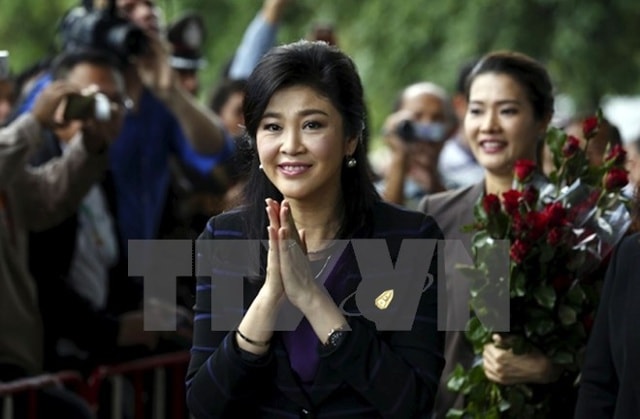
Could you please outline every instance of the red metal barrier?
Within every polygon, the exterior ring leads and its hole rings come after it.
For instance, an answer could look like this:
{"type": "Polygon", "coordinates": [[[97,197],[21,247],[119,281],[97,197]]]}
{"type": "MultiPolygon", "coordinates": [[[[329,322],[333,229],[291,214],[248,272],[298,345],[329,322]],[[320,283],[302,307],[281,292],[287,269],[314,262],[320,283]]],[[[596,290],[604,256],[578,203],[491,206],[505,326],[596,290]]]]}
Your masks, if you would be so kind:
{"type": "Polygon", "coordinates": [[[189,350],[179,352],[148,357],[114,365],[104,365],[95,369],[88,379],[86,399],[93,408],[98,410],[100,391],[106,379],[114,380],[114,385],[112,389],[111,408],[113,418],[121,417],[122,401],[122,377],[128,377],[133,385],[135,397],[134,410],[135,419],[143,419],[145,412],[144,392],[145,392],[144,380],[153,372],[153,385],[151,401],[153,412],[153,418],[161,419],[165,418],[178,419],[184,417],[185,407],[185,392],[184,379],[190,356],[189,350]],[[166,416],[166,371],[171,371],[171,392],[172,398],[170,416],[166,416]]]}
{"type": "Polygon", "coordinates": [[[3,401],[2,415],[2,419],[14,419],[13,399],[16,394],[26,394],[27,400],[27,419],[35,419],[37,414],[37,394],[38,390],[49,386],[62,384],[71,385],[81,394],[85,391],[83,376],[79,373],[74,371],[62,371],[55,373],[42,375],[20,379],[9,382],[0,383],[0,397],[3,401]]]}
{"type": "Polygon", "coordinates": [[[105,381],[111,379],[114,383],[111,393],[111,410],[113,419],[122,417],[123,384],[125,377],[131,380],[135,397],[134,409],[135,419],[145,419],[145,405],[144,394],[150,390],[145,387],[145,379],[153,373],[153,385],[151,397],[152,417],[156,419],[182,419],[186,410],[184,379],[190,356],[189,350],[133,360],[119,364],[98,366],[90,375],[86,381],[78,371],[62,371],[57,373],[41,375],[0,384],[0,398],[4,401],[1,419],[13,419],[13,398],[19,394],[25,394],[27,398],[27,419],[35,419],[37,414],[37,392],[44,387],[63,384],[69,386],[88,402],[96,413],[100,407],[100,391],[105,381]],[[167,412],[166,374],[168,370],[171,374],[171,410],[167,412]]]}

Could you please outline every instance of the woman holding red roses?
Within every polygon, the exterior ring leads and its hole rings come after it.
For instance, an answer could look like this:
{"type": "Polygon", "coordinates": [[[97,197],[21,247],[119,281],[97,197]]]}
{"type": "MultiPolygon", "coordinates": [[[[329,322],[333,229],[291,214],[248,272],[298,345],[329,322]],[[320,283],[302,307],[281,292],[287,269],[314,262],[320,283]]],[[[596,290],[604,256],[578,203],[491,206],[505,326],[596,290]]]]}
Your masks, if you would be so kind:
{"type": "MultiPolygon", "coordinates": [[[[536,169],[536,156],[553,113],[553,93],[550,78],[543,65],[523,54],[505,51],[490,53],[481,59],[467,79],[466,92],[469,105],[464,121],[464,131],[476,160],[484,167],[484,181],[470,187],[428,196],[421,202],[420,209],[434,217],[449,240],[463,243],[466,250],[454,245],[444,250],[452,261],[466,260],[471,253],[471,233],[462,232],[461,228],[474,222],[474,206],[484,196],[501,196],[512,188],[515,173],[519,180],[526,180],[536,169]],[[465,250],[467,254],[456,257],[455,253],[465,250]],[[516,164],[520,159],[527,162],[516,164]]],[[[440,326],[446,325],[445,357],[447,361],[436,402],[436,417],[444,417],[449,409],[464,407],[464,397],[447,389],[448,376],[459,363],[467,370],[474,361],[473,350],[463,334],[469,315],[469,291],[456,268],[445,264],[448,304],[446,321],[439,320],[440,326]]],[[[486,377],[501,384],[535,383],[544,385],[540,390],[551,392],[562,371],[542,354],[534,351],[523,355],[516,355],[510,350],[500,348],[501,336],[495,335],[495,343],[486,346],[482,358],[486,377]]],[[[563,417],[570,416],[575,402],[571,397],[556,404],[570,411],[553,411],[563,417]]],[[[568,391],[559,391],[565,397],[568,391]]],[[[526,251],[524,242],[521,250],[526,251]]]]}

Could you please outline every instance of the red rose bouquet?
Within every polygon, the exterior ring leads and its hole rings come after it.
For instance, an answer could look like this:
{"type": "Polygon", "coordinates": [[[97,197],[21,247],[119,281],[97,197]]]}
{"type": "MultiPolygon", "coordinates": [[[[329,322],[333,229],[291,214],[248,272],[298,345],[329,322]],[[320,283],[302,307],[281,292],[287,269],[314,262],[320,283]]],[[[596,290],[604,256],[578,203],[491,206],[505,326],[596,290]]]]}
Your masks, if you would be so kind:
{"type": "MultiPolygon", "coordinates": [[[[599,294],[598,283],[591,275],[631,225],[627,202],[620,191],[627,182],[627,174],[623,167],[625,157],[623,149],[618,146],[608,149],[603,164],[599,167],[590,166],[585,152],[578,140],[553,127],[547,134],[546,143],[553,156],[555,169],[546,179],[531,161],[519,161],[515,166],[513,188],[500,196],[485,195],[475,208],[475,224],[466,228],[473,234],[472,245],[474,260],[473,266],[458,266],[470,280],[472,314],[467,333],[479,361],[467,371],[459,364],[448,381],[449,389],[465,394],[465,409],[449,411],[448,417],[501,418],[549,417],[549,394],[536,394],[529,384],[501,385],[487,379],[480,361],[484,345],[492,341],[494,320],[505,313],[495,309],[496,293],[508,292],[510,328],[501,343],[519,355],[535,349],[541,352],[569,376],[577,376],[599,294]],[[508,266],[502,272],[499,268],[501,259],[508,266]],[[499,287],[505,280],[508,275],[508,286],[499,287]]],[[[583,128],[587,143],[597,134],[600,115],[585,120],[583,128]]]]}

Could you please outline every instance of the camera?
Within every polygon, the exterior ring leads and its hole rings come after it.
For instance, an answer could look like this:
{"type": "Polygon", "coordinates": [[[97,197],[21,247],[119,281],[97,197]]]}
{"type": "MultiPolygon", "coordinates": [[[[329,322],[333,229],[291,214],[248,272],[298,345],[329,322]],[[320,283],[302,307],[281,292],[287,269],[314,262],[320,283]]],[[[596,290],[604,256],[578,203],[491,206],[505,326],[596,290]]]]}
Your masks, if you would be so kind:
{"type": "Polygon", "coordinates": [[[446,129],[444,124],[440,123],[430,123],[428,124],[415,122],[410,120],[403,120],[397,126],[395,132],[401,139],[407,142],[423,141],[426,142],[441,142],[445,140],[446,129]]]}
{"type": "Polygon", "coordinates": [[[142,30],[133,24],[117,15],[115,0],[111,0],[109,5],[106,9],[94,10],[81,5],[70,10],[61,21],[59,29],[64,49],[70,51],[83,48],[95,48],[109,51],[119,58],[125,64],[131,56],[142,55],[148,49],[148,39],[142,30]]]}
{"type": "Polygon", "coordinates": [[[107,96],[99,92],[96,92],[88,95],[76,94],[68,95],[65,108],[63,113],[63,117],[66,121],[75,119],[84,120],[93,118],[99,121],[106,121],[110,120],[112,115],[111,110],[111,101],[107,96]]]}

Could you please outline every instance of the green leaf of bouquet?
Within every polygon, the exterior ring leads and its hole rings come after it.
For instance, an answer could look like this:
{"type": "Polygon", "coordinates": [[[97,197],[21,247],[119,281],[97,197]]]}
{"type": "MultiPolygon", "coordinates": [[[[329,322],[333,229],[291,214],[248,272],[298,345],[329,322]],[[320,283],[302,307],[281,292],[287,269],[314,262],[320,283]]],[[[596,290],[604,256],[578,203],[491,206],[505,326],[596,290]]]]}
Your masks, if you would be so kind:
{"type": "Polygon", "coordinates": [[[500,412],[504,412],[510,409],[511,405],[512,404],[508,401],[504,399],[502,399],[499,404],[498,408],[500,412]]]}
{"type": "Polygon", "coordinates": [[[449,409],[449,410],[446,414],[446,419],[456,419],[463,418],[466,411],[465,410],[457,409],[449,409]]]}
{"type": "Polygon", "coordinates": [[[540,254],[539,258],[540,264],[544,264],[550,262],[554,257],[557,250],[555,247],[543,245],[541,248],[540,254]]]}
{"type": "Polygon", "coordinates": [[[489,419],[500,419],[500,413],[498,407],[493,406],[495,407],[490,408],[484,416],[484,418],[489,419]]]}
{"type": "Polygon", "coordinates": [[[473,248],[479,248],[485,246],[490,246],[493,242],[493,238],[489,235],[487,231],[478,231],[472,238],[472,244],[473,248]]]}
{"type": "Polygon", "coordinates": [[[534,289],[533,293],[534,297],[540,306],[550,309],[553,308],[556,300],[556,294],[554,289],[550,285],[542,284],[534,289]]]}
{"type": "Polygon", "coordinates": [[[531,321],[529,326],[533,329],[538,336],[544,336],[551,332],[555,326],[554,321],[549,316],[545,318],[536,319],[531,321]]]}
{"type": "Polygon", "coordinates": [[[512,414],[516,414],[522,410],[524,406],[526,401],[526,397],[521,387],[519,386],[509,386],[505,392],[505,397],[509,400],[510,404],[510,409],[512,414]]]}
{"type": "Polygon", "coordinates": [[[456,264],[455,269],[462,274],[465,278],[474,279],[479,279],[485,277],[485,272],[473,265],[456,264]]]}
{"type": "Polygon", "coordinates": [[[484,226],[483,224],[473,223],[475,224],[470,224],[462,226],[460,230],[464,233],[471,233],[475,232],[480,228],[484,228],[484,226]]]}
{"type": "Polygon", "coordinates": [[[560,305],[558,309],[558,316],[560,321],[563,326],[569,326],[575,323],[577,319],[577,315],[576,311],[572,308],[566,305],[560,305]]]}
{"type": "Polygon", "coordinates": [[[509,227],[510,219],[506,214],[500,212],[495,214],[487,220],[486,230],[491,237],[495,239],[501,239],[505,238],[508,227],[509,227]]]}
{"type": "Polygon", "coordinates": [[[487,329],[485,327],[478,318],[474,316],[469,320],[468,325],[468,329],[466,333],[467,338],[473,345],[476,352],[481,352],[485,343],[488,343],[490,340],[490,336],[491,332],[487,329]]]}
{"type": "Polygon", "coordinates": [[[562,149],[566,140],[567,136],[564,130],[555,127],[550,127],[546,134],[545,141],[549,148],[553,156],[562,156],[562,149]]]}
{"type": "Polygon", "coordinates": [[[584,265],[586,261],[586,252],[574,252],[573,257],[569,259],[567,266],[567,269],[571,271],[577,271],[580,267],[584,265]]]}
{"type": "Polygon", "coordinates": [[[487,214],[484,209],[482,205],[482,198],[480,198],[476,204],[473,209],[474,217],[477,223],[478,221],[486,224],[487,220],[487,214]]]}
{"type": "Polygon", "coordinates": [[[559,351],[551,357],[554,363],[561,365],[566,365],[571,364],[573,363],[575,358],[573,354],[569,352],[565,351],[559,351]]]}
{"type": "Polygon", "coordinates": [[[489,382],[485,375],[483,365],[479,364],[472,367],[469,371],[469,378],[470,382],[474,383],[476,387],[481,389],[484,394],[487,386],[491,386],[493,383],[489,382]]]}
{"type": "Polygon", "coordinates": [[[452,391],[456,392],[460,392],[467,383],[468,379],[464,368],[461,364],[457,364],[450,376],[447,382],[447,388],[452,391]]]}
{"type": "Polygon", "coordinates": [[[513,296],[521,297],[525,295],[526,291],[526,276],[522,271],[518,271],[512,278],[511,288],[513,296]]]}
{"type": "Polygon", "coordinates": [[[585,299],[586,295],[584,291],[582,286],[576,281],[568,291],[566,295],[566,300],[573,305],[580,306],[585,299]]]}

